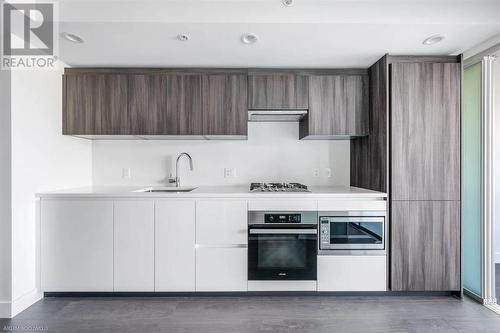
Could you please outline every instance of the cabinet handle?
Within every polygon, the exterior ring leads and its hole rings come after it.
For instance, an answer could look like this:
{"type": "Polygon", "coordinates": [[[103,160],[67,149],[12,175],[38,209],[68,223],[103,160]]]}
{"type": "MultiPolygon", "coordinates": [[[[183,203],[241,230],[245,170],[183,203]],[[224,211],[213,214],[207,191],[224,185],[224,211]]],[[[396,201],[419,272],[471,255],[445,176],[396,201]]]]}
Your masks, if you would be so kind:
{"type": "Polygon", "coordinates": [[[195,244],[195,248],[246,248],[249,246],[246,244],[195,244]]]}

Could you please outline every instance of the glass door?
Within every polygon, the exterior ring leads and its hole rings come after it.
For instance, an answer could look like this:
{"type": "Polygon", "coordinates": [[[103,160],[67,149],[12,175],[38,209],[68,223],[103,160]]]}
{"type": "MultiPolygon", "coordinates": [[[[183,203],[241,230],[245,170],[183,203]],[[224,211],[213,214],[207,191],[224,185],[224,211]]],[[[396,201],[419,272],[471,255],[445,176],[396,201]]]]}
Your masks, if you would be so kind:
{"type": "Polygon", "coordinates": [[[464,289],[478,297],[482,297],[481,266],[481,158],[481,114],[482,64],[478,63],[469,67],[464,70],[463,95],[463,118],[462,122],[463,148],[463,195],[462,199],[463,205],[463,250],[464,254],[463,281],[464,289]]]}
{"type": "Polygon", "coordinates": [[[497,59],[493,64],[493,87],[494,91],[493,93],[494,103],[493,107],[494,121],[494,131],[495,135],[494,140],[494,175],[495,182],[494,189],[495,197],[494,210],[495,222],[494,231],[495,229],[494,243],[495,283],[494,289],[497,301],[500,305],[500,61],[498,58],[500,55],[500,51],[497,55],[497,59]]]}

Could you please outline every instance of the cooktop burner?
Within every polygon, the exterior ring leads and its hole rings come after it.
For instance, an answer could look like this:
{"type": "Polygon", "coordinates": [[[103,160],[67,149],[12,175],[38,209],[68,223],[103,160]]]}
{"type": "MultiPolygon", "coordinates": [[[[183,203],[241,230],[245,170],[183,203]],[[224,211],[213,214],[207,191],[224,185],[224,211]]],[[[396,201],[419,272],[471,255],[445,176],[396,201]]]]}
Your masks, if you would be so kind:
{"type": "Polygon", "coordinates": [[[250,192],[311,192],[307,188],[307,186],[299,183],[251,183],[250,188],[250,192]]]}

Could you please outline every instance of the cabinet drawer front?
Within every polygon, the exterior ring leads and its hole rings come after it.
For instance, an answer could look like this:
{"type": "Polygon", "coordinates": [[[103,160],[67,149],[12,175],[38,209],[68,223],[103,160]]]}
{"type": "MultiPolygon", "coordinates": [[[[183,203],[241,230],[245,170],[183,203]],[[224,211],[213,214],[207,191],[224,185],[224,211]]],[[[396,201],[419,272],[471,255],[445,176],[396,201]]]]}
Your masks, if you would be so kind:
{"type": "Polygon", "coordinates": [[[196,244],[212,244],[216,245],[225,244],[247,244],[247,202],[238,200],[202,200],[196,202],[196,244]]]}
{"type": "Polygon", "coordinates": [[[387,266],[387,256],[340,256],[332,255],[330,256],[318,256],[318,291],[387,291],[387,280],[386,276],[387,266]]]}
{"type": "Polygon", "coordinates": [[[195,200],[158,200],[155,204],[155,291],[195,291],[195,200]]]}
{"type": "Polygon", "coordinates": [[[339,199],[333,200],[327,200],[323,199],[318,201],[318,211],[345,211],[349,210],[360,211],[387,211],[387,202],[384,198],[383,200],[377,199],[373,200],[367,199],[359,199],[343,200],[339,199]]]}
{"type": "Polygon", "coordinates": [[[391,289],[397,291],[456,291],[461,289],[460,282],[461,269],[460,250],[460,201],[393,201],[391,205],[391,289]]]}
{"type": "Polygon", "coordinates": [[[398,63],[392,64],[391,99],[391,166],[392,200],[460,200],[460,64],[452,63],[398,63]]]}
{"type": "Polygon", "coordinates": [[[319,208],[316,200],[292,199],[286,199],[282,200],[278,199],[264,199],[262,200],[253,200],[248,202],[248,210],[253,211],[270,211],[274,210],[283,211],[315,211],[319,208]]]}
{"type": "Polygon", "coordinates": [[[146,200],[138,201],[126,200],[126,201],[114,201],[114,291],[154,291],[154,204],[152,200],[146,200]]]}
{"type": "Polygon", "coordinates": [[[196,291],[247,291],[247,248],[196,248],[196,291]]]}

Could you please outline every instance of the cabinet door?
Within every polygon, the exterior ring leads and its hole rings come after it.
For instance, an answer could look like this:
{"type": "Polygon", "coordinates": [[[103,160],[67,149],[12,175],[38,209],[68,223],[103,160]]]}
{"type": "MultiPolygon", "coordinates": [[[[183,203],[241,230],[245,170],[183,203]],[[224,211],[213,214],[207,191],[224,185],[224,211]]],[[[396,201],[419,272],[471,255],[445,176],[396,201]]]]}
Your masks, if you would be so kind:
{"type": "Polygon", "coordinates": [[[460,200],[460,64],[450,63],[396,63],[392,65],[391,92],[391,175],[392,200],[460,200]]]}
{"type": "Polygon", "coordinates": [[[249,88],[248,86],[249,96],[249,109],[308,109],[308,77],[294,74],[278,73],[253,73],[248,75],[249,88]]]}
{"type": "Polygon", "coordinates": [[[123,75],[109,74],[79,74],[77,75],[65,75],[64,80],[63,93],[64,97],[63,114],[63,134],[76,135],[100,135],[129,134],[131,123],[127,107],[127,76],[123,75]]]}
{"type": "Polygon", "coordinates": [[[114,291],[154,291],[154,202],[151,200],[124,200],[124,201],[114,201],[114,291]]]}
{"type": "Polygon", "coordinates": [[[102,200],[57,200],[43,199],[41,203],[41,278],[42,290],[48,292],[81,291],[113,291],[113,205],[112,201],[102,200]]]}
{"type": "Polygon", "coordinates": [[[159,134],[176,135],[203,135],[203,122],[201,102],[202,79],[201,75],[173,75],[162,75],[161,80],[162,87],[160,97],[163,110],[158,117],[158,130],[159,134]]]}
{"type": "Polygon", "coordinates": [[[327,136],[331,135],[348,136],[359,136],[368,135],[369,128],[368,101],[368,77],[364,75],[314,75],[309,77],[309,113],[306,120],[308,127],[308,135],[312,135],[327,136]]]}
{"type": "Polygon", "coordinates": [[[214,245],[227,244],[247,244],[247,205],[246,201],[234,200],[202,200],[196,202],[196,243],[206,245],[210,244],[214,245]]]}
{"type": "Polygon", "coordinates": [[[129,75],[128,80],[128,109],[131,119],[130,134],[141,135],[158,134],[158,125],[160,116],[165,110],[161,102],[161,96],[164,94],[160,75],[149,74],[151,75],[129,75]]]}
{"type": "Polygon", "coordinates": [[[165,74],[142,74],[140,75],[130,75],[128,84],[129,90],[128,106],[131,119],[131,134],[140,135],[203,135],[202,120],[201,95],[201,75],[165,74]]]}
{"type": "Polygon", "coordinates": [[[203,76],[202,90],[203,110],[203,135],[247,135],[247,120],[248,116],[247,99],[247,76],[242,74],[211,74],[203,76]]]}
{"type": "Polygon", "coordinates": [[[213,248],[205,247],[196,249],[196,291],[247,291],[247,248],[213,248]]]}
{"type": "Polygon", "coordinates": [[[155,291],[195,291],[195,200],[158,200],[155,204],[155,291]]]}
{"type": "Polygon", "coordinates": [[[460,258],[460,202],[456,201],[392,201],[391,222],[391,289],[395,291],[455,291],[460,290],[461,263],[460,258]]]}

